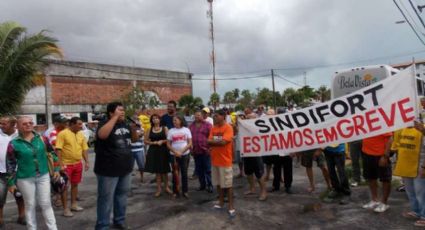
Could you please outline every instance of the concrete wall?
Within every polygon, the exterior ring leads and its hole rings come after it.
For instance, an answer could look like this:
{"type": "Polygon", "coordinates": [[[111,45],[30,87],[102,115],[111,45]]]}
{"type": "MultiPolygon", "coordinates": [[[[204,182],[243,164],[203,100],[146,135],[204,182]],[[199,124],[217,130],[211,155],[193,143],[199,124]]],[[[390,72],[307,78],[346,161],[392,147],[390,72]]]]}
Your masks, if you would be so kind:
{"type": "MultiPolygon", "coordinates": [[[[46,88],[43,86],[36,87],[28,93],[24,103],[21,108],[22,114],[46,114],[46,109],[49,116],[53,113],[73,113],[99,111],[103,111],[106,104],[114,100],[118,100],[124,96],[135,86],[154,95],[164,104],[171,100],[178,100],[183,94],[192,94],[192,82],[190,73],[139,68],[91,63],[60,61],[52,61],[50,65],[44,70],[46,88]]],[[[51,115],[47,119],[51,124],[51,115]]]]}

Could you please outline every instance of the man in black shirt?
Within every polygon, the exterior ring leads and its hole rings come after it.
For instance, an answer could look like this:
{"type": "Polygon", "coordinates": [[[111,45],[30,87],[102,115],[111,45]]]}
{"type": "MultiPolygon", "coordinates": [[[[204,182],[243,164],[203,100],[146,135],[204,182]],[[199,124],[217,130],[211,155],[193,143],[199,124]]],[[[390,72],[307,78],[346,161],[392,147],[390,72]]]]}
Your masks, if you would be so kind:
{"type": "Polygon", "coordinates": [[[98,230],[109,229],[110,216],[112,207],[114,208],[113,227],[117,229],[129,229],[125,223],[125,219],[127,200],[127,194],[130,189],[130,174],[132,170],[134,160],[131,151],[130,143],[137,141],[136,124],[132,123],[130,125],[125,122],[124,106],[119,102],[113,102],[107,105],[107,110],[108,120],[100,122],[97,134],[97,139],[95,147],[96,156],[95,161],[94,171],[97,177],[98,183],[97,212],[97,219],[95,229],[98,230]]]}

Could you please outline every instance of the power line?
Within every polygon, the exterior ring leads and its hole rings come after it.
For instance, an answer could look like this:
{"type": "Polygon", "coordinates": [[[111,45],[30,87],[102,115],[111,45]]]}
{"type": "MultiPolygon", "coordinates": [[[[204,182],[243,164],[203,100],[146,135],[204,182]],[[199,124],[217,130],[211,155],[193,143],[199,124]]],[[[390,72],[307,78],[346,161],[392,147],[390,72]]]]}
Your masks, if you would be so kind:
{"type": "Polygon", "coordinates": [[[281,79],[291,83],[300,87],[303,87],[303,85],[299,84],[288,79],[278,74],[276,74],[274,75],[281,79]]]}
{"type": "Polygon", "coordinates": [[[409,0],[409,2],[414,11],[416,15],[419,19],[423,27],[425,28],[425,24],[423,20],[420,16],[416,9],[411,0],[409,0]]]}
{"type": "Polygon", "coordinates": [[[394,4],[396,5],[400,12],[403,16],[406,21],[409,25],[417,37],[424,46],[425,46],[425,43],[414,28],[410,22],[407,18],[403,11],[402,11],[400,7],[397,3],[396,0],[393,0],[394,4]]]}
{"type": "MultiPolygon", "coordinates": [[[[246,77],[230,78],[216,78],[216,80],[242,80],[249,79],[260,78],[269,77],[270,75],[271,74],[267,74],[263,75],[253,76],[246,77]]],[[[212,80],[211,78],[205,79],[195,78],[197,79],[192,78],[192,80],[212,80]]]]}

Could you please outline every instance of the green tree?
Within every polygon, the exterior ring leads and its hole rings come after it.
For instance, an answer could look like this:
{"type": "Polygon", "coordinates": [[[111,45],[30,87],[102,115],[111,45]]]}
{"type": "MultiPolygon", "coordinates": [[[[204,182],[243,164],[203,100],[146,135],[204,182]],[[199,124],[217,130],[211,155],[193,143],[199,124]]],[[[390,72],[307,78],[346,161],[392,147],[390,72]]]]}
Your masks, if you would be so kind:
{"type": "Polygon", "coordinates": [[[267,88],[262,88],[257,91],[257,95],[255,99],[255,103],[256,105],[260,105],[262,104],[266,106],[273,106],[273,92],[267,88]]]}
{"type": "Polygon", "coordinates": [[[55,55],[62,57],[62,53],[60,49],[57,45],[57,40],[47,35],[45,29],[40,32],[32,35],[26,33],[26,28],[15,22],[5,22],[0,24],[0,110],[0,114],[11,113],[16,113],[23,101],[27,92],[33,87],[34,83],[32,79],[36,74],[40,75],[44,67],[48,65],[48,57],[55,55]]]}
{"type": "Polygon", "coordinates": [[[233,94],[234,97],[236,102],[239,98],[240,96],[240,90],[237,88],[236,87],[233,91],[232,90],[233,94]]]}
{"type": "Polygon", "coordinates": [[[210,100],[208,103],[208,105],[210,105],[214,107],[214,108],[218,106],[220,102],[220,95],[217,93],[213,93],[212,95],[211,93],[210,100]]]}
{"type": "Polygon", "coordinates": [[[325,86],[323,85],[319,87],[315,92],[317,99],[321,101],[322,102],[324,102],[330,100],[331,94],[330,89],[329,89],[325,86]]]}
{"type": "Polygon", "coordinates": [[[235,99],[233,91],[229,91],[225,93],[223,97],[223,101],[221,101],[225,104],[231,104],[236,102],[236,99],[235,99]]]}
{"type": "Polygon", "coordinates": [[[195,111],[197,107],[198,109],[199,107],[199,106],[203,105],[203,102],[201,98],[199,97],[194,97],[191,95],[184,95],[182,96],[181,96],[178,102],[178,105],[181,107],[185,107],[189,108],[191,112],[195,111]]]}
{"type": "Polygon", "coordinates": [[[244,107],[248,107],[246,106],[251,105],[253,100],[254,96],[249,90],[245,89],[244,91],[243,89],[241,93],[242,97],[239,101],[239,104],[241,104],[243,108],[244,107]]]}
{"type": "Polygon", "coordinates": [[[135,112],[141,108],[145,107],[148,108],[153,108],[158,106],[160,101],[158,99],[155,95],[151,95],[147,93],[138,87],[134,86],[133,86],[129,93],[122,97],[122,101],[125,106],[126,114],[131,116],[131,115],[135,114],[135,112]]]}

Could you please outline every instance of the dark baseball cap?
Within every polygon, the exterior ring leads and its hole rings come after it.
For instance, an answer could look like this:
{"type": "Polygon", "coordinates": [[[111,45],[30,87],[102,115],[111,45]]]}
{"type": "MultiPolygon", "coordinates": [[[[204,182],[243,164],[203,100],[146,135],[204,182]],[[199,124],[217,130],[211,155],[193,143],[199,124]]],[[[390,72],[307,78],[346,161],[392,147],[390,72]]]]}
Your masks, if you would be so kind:
{"type": "Polygon", "coordinates": [[[222,109],[220,109],[216,111],[215,114],[222,115],[220,116],[225,116],[226,115],[226,111],[222,109]]]}
{"type": "Polygon", "coordinates": [[[69,119],[63,116],[56,116],[53,120],[53,122],[58,123],[64,123],[69,121],[69,119]]]}

